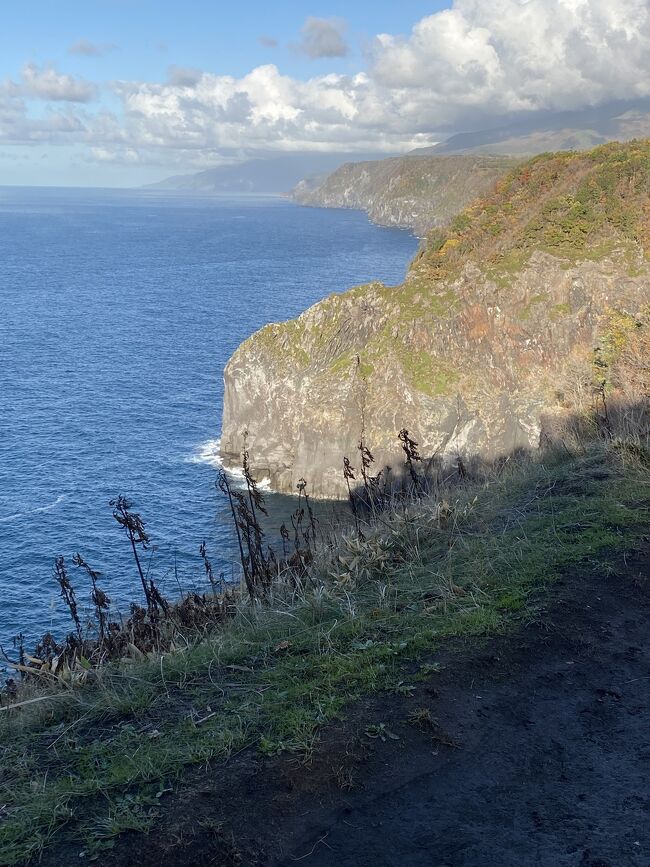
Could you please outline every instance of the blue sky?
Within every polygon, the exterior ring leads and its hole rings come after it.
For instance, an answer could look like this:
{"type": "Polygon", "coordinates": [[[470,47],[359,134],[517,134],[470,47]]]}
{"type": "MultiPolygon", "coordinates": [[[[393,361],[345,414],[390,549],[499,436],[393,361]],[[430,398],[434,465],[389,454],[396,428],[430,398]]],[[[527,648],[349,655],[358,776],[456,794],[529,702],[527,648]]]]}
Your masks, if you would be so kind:
{"type": "Polygon", "coordinates": [[[380,32],[408,34],[417,20],[451,4],[442,2],[379,0],[308,2],[275,2],[256,0],[229,2],[150,0],[35,0],[27,0],[17,5],[11,16],[11,24],[0,38],[1,74],[16,73],[27,60],[39,62],[55,61],[63,70],[85,76],[91,73],[108,78],[163,79],[170,64],[196,67],[218,73],[242,76],[256,65],[277,62],[288,75],[307,77],[323,71],[357,71],[362,46],[380,32]],[[351,47],[350,56],[334,62],[327,58],[314,63],[289,48],[290,43],[299,43],[301,26],[308,17],[325,18],[338,17],[347,21],[351,47]],[[100,58],[76,57],[67,53],[68,47],[81,39],[98,44],[113,44],[119,47],[100,58]],[[276,48],[263,47],[258,40],[264,36],[275,38],[281,44],[276,48]]]}
{"type": "Polygon", "coordinates": [[[187,0],[183,3],[147,0],[24,0],[8,14],[5,6],[0,39],[0,184],[133,185],[226,162],[290,152],[394,153],[434,142],[453,132],[492,126],[513,115],[582,108],[613,100],[650,96],[650,5],[647,0],[405,0],[286,2],[187,0]]]}

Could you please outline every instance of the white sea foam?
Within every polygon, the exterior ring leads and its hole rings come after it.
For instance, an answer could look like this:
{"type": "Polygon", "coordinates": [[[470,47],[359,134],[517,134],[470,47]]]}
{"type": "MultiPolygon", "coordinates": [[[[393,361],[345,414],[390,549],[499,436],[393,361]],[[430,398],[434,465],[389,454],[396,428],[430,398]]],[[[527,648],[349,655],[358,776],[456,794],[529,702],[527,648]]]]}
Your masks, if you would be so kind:
{"type": "MultiPolygon", "coordinates": [[[[198,445],[192,454],[186,459],[188,463],[203,464],[207,464],[217,469],[223,469],[223,462],[220,455],[220,439],[212,439],[198,445]]],[[[235,487],[240,488],[246,487],[243,472],[240,468],[228,468],[227,472],[235,487]]],[[[257,481],[257,485],[260,490],[270,490],[270,478],[263,478],[257,481]]]]}
{"type": "Polygon", "coordinates": [[[203,464],[207,464],[221,470],[223,465],[220,455],[220,439],[212,439],[198,445],[193,453],[186,459],[188,463],[203,464]]]}
{"type": "Polygon", "coordinates": [[[30,515],[52,511],[54,509],[64,500],[64,495],[59,495],[56,500],[51,503],[6,516],[0,517],[0,523],[8,523],[30,515]]]}

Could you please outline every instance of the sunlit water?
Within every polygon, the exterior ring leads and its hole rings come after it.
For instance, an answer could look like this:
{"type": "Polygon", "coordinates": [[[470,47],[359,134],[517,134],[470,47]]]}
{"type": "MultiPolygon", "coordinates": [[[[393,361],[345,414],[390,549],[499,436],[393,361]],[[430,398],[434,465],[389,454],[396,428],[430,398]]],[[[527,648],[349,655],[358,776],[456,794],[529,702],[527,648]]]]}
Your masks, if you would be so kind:
{"type": "MultiPolygon", "coordinates": [[[[104,575],[104,588],[123,611],[139,592],[126,541],[112,517],[108,501],[121,492],[130,497],[144,518],[155,547],[147,556],[149,568],[168,594],[204,585],[198,546],[204,539],[217,571],[231,573],[236,553],[228,518],[215,485],[225,362],[240,342],[263,324],[292,317],[327,294],[372,279],[399,283],[418,242],[405,232],[374,227],[360,212],[302,209],[280,198],[202,198],[138,191],[90,191],[0,188],[0,640],[6,647],[20,630],[32,641],[47,628],[61,634],[69,625],[52,576],[54,556],[80,553],[104,575]]],[[[270,496],[271,523],[280,524],[293,506],[290,498],[270,496]]],[[[70,562],[70,571],[81,598],[87,596],[87,584],[70,562]]]]}

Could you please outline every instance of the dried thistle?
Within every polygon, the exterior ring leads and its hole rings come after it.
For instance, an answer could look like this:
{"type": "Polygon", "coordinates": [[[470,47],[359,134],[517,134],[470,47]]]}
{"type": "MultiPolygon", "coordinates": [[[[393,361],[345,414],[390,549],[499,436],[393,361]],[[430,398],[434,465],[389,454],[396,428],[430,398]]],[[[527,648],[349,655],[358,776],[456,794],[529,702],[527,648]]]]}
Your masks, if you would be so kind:
{"type": "Polygon", "coordinates": [[[81,623],[78,612],[78,607],[75,594],[74,589],[68,577],[64,558],[60,556],[55,559],[55,578],[60,588],[62,597],[69,610],[72,621],[73,620],[79,642],[83,642],[81,623]]]}
{"type": "Polygon", "coordinates": [[[422,493],[422,482],[415,469],[415,463],[422,460],[418,450],[418,443],[412,440],[407,429],[402,429],[398,435],[398,437],[405,455],[406,465],[413,484],[415,494],[420,497],[422,493]]]}
{"type": "Polygon", "coordinates": [[[78,552],[73,557],[73,561],[74,565],[85,570],[91,580],[92,588],[91,597],[95,612],[95,616],[98,624],[101,644],[105,641],[107,633],[106,628],[107,622],[106,613],[109,609],[111,600],[105,592],[99,587],[97,582],[101,577],[101,573],[91,568],[78,552]]]}

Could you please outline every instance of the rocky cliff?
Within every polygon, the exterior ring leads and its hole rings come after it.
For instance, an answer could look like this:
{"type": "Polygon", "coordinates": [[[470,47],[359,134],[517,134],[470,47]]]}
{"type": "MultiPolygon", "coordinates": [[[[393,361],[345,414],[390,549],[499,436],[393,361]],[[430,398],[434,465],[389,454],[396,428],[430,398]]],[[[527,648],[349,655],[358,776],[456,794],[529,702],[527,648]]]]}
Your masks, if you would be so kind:
{"type": "Polygon", "coordinates": [[[422,235],[435,226],[445,223],[478,196],[488,191],[497,180],[516,164],[516,159],[500,156],[412,156],[407,156],[364,162],[347,163],[325,178],[303,181],[293,190],[292,198],[300,204],[311,206],[359,209],[367,212],[371,220],[379,225],[409,228],[422,235]]]}
{"type": "Polygon", "coordinates": [[[292,491],[303,476],[317,496],[337,497],[346,494],[341,469],[344,454],[355,464],[357,444],[362,433],[381,466],[400,460],[396,433],[405,426],[419,443],[422,455],[453,459],[460,455],[500,456],[522,446],[536,446],[547,422],[572,410],[582,393],[591,393],[597,378],[607,379],[607,366],[629,337],[647,326],[650,278],[650,141],[607,145],[590,152],[543,155],[512,170],[493,191],[457,216],[448,228],[431,232],[402,286],[388,287],[376,282],[325,299],[291,322],[268,325],[240,346],[226,367],[222,451],[226,465],[238,465],[246,431],[254,472],[269,477],[275,490],[292,491]]]}

